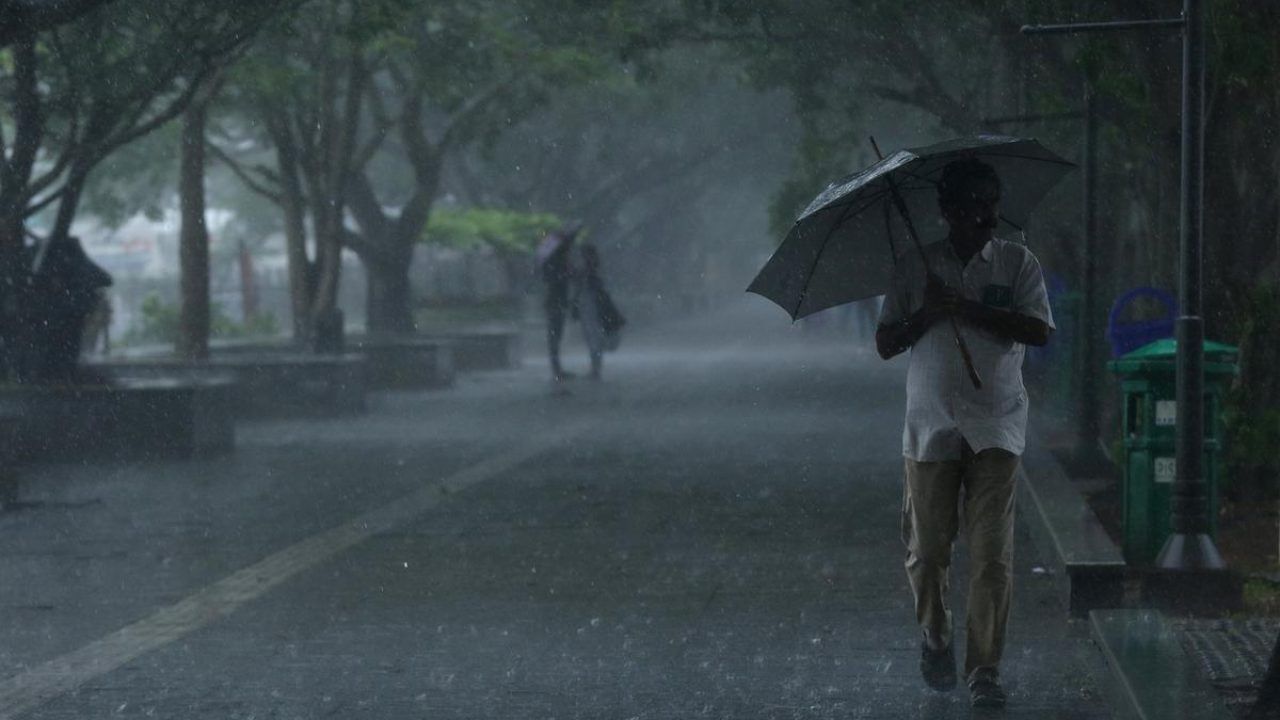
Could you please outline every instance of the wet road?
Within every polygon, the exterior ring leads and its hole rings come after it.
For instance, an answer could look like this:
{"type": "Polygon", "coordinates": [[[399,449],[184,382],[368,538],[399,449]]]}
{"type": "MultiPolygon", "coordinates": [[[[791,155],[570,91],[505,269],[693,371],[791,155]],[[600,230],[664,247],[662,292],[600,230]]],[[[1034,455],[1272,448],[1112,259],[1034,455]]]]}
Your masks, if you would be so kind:
{"type": "MultiPolygon", "coordinates": [[[[30,469],[21,478],[18,509],[0,516],[0,717],[45,718],[968,718],[967,693],[925,690],[916,670],[918,650],[898,534],[902,363],[883,364],[852,344],[821,341],[787,325],[779,310],[754,302],[674,327],[635,334],[608,364],[604,383],[575,380],[570,397],[552,397],[536,356],[522,370],[465,376],[451,391],[376,395],[365,418],[242,423],[234,457],[195,462],[30,469]]],[[[1014,611],[1005,671],[1012,704],[1000,717],[1108,718],[1092,675],[1102,662],[1079,628],[1069,628],[1024,532],[1020,531],[1014,611]]],[[[585,366],[585,355],[569,353],[569,367],[585,366]]],[[[964,587],[963,558],[953,586],[964,587]]]]}

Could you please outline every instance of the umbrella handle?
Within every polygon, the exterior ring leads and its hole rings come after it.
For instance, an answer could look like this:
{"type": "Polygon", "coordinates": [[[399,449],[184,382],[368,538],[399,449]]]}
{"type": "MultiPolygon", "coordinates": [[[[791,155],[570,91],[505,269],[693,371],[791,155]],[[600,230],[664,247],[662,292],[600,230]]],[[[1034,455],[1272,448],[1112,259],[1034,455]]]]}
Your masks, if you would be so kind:
{"type": "Polygon", "coordinates": [[[975,389],[980,390],[983,386],[983,382],[978,372],[966,343],[953,316],[950,322],[953,330],[956,345],[962,357],[967,374],[975,389]]]}
{"type": "MultiPolygon", "coordinates": [[[[927,257],[915,229],[906,205],[890,175],[885,179],[890,189],[894,203],[899,211],[910,236],[914,242],[919,252],[927,273],[931,273],[927,257]]],[[[967,374],[975,389],[981,390],[983,384],[981,377],[977,371],[966,343],[953,316],[950,320],[956,345],[962,357],[967,374]]],[[[871,136],[870,141],[878,158],[884,159],[876,140],[871,136]]]]}

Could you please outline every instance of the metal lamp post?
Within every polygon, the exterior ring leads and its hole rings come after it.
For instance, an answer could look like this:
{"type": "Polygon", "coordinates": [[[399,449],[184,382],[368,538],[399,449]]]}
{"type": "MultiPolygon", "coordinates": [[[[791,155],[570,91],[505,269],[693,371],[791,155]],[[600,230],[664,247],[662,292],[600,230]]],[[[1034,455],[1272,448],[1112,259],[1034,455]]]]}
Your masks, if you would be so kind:
{"type": "Polygon", "coordinates": [[[1055,25],[1024,26],[1021,31],[1027,35],[1171,28],[1183,31],[1180,254],[1180,302],[1182,314],[1177,323],[1177,396],[1176,473],[1171,510],[1171,534],[1155,562],[1159,569],[1182,571],[1221,571],[1227,568],[1209,533],[1209,504],[1203,469],[1204,410],[1202,289],[1204,85],[1205,80],[1204,13],[1202,0],[1184,0],[1182,18],[1055,25]]]}

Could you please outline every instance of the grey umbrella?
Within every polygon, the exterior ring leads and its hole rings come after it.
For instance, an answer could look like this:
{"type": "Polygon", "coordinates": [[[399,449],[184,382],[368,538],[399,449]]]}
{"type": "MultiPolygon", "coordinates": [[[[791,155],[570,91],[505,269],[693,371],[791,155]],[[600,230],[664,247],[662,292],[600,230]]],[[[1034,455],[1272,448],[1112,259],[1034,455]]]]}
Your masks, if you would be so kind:
{"type": "Polygon", "coordinates": [[[778,249],[747,288],[777,303],[795,320],[830,307],[886,293],[897,256],[919,244],[945,239],[946,230],[929,224],[941,222],[937,201],[937,185],[944,167],[953,160],[975,157],[993,166],[1002,180],[1001,212],[1002,226],[1020,231],[1044,196],[1075,166],[1032,139],[993,135],[980,135],[895,152],[866,169],[836,181],[819,194],[801,214],[778,249]],[[916,236],[912,220],[925,230],[923,239],[916,236]],[[895,236],[893,217],[902,218],[896,225],[906,231],[895,236]]]}

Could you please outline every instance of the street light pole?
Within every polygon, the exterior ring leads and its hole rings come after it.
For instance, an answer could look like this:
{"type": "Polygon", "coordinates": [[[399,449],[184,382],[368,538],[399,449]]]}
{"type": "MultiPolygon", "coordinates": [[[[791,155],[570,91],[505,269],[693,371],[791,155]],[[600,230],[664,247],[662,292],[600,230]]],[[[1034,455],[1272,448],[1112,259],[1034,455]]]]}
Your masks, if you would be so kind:
{"type": "Polygon", "coordinates": [[[1180,278],[1180,304],[1183,315],[1178,319],[1176,480],[1173,490],[1171,524],[1173,531],[1155,562],[1159,568],[1175,570],[1225,570],[1225,565],[1209,533],[1208,498],[1203,465],[1204,417],[1202,283],[1203,205],[1203,126],[1205,70],[1203,0],[1184,0],[1182,104],[1180,278]]]}
{"type": "Polygon", "coordinates": [[[1097,282],[1097,172],[1098,120],[1096,97],[1092,82],[1087,76],[1084,80],[1084,122],[1085,126],[1083,180],[1083,211],[1084,229],[1082,266],[1083,270],[1082,321],[1078,324],[1085,336],[1080,348],[1084,370],[1080,378],[1080,411],[1077,418],[1078,454],[1083,461],[1096,457],[1099,437],[1100,398],[1099,379],[1090,369],[1098,358],[1096,334],[1098,329],[1097,306],[1098,287],[1097,282]]]}
{"type": "Polygon", "coordinates": [[[1177,378],[1176,401],[1177,409],[1176,472],[1171,511],[1171,533],[1156,561],[1157,568],[1180,571],[1217,571],[1227,569],[1209,533],[1209,504],[1203,469],[1204,415],[1202,285],[1203,189],[1203,124],[1205,64],[1204,45],[1204,10],[1202,0],[1184,0],[1182,18],[1057,25],[1023,26],[1022,33],[1030,35],[1144,29],[1180,28],[1183,35],[1180,254],[1180,302],[1182,314],[1178,321],[1177,378]]]}

